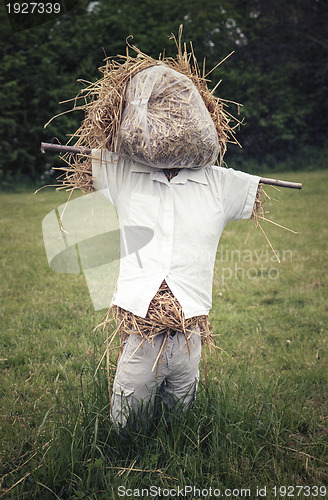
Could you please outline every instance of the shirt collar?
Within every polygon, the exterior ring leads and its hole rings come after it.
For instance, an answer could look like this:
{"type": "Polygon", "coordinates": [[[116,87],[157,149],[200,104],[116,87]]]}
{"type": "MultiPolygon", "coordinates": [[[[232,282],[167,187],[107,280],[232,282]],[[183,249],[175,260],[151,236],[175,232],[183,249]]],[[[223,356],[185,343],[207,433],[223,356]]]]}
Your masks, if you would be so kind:
{"type": "MultiPolygon", "coordinates": [[[[182,168],[178,174],[171,180],[171,184],[185,184],[189,180],[198,183],[206,185],[208,184],[207,177],[205,172],[205,168],[198,169],[194,169],[182,168]]],[[[161,168],[152,167],[142,163],[132,162],[131,167],[131,172],[142,173],[147,173],[151,174],[152,180],[160,180],[161,174],[166,178],[164,173],[161,168]]]]}
{"type": "Polygon", "coordinates": [[[178,175],[171,180],[171,183],[176,184],[184,184],[189,180],[198,183],[206,185],[208,184],[207,177],[205,172],[205,168],[197,169],[193,169],[183,168],[178,174],[178,175]]]}
{"type": "Polygon", "coordinates": [[[161,171],[161,169],[152,167],[142,163],[139,163],[131,161],[131,167],[130,165],[131,172],[144,173],[151,173],[157,171],[161,171]]]}

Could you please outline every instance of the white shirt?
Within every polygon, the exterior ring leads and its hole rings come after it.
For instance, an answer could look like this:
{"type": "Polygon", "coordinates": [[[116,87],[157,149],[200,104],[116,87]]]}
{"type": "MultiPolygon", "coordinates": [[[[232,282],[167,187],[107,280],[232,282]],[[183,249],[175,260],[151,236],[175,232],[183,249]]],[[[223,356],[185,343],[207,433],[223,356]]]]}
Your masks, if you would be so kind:
{"type": "Polygon", "coordinates": [[[112,303],[117,305],[141,317],[145,317],[151,300],[164,279],[181,305],[186,319],[195,316],[208,314],[212,304],[212,286],[214,265],[218,243],[226,223],[233,220],[250,218],[254,204],[260,177],[217,166],[206,167],[199,170],[183,169],[169,182],[162,170],[121,158],[115,154],[102,150],[93,150],[93,173],[95,190],[100,190],[115,206],[120,222],[120,227],[134,225],[147,227],[154,231],[153,238],[140,250],[121,259],[117,288],[112,303]]]}

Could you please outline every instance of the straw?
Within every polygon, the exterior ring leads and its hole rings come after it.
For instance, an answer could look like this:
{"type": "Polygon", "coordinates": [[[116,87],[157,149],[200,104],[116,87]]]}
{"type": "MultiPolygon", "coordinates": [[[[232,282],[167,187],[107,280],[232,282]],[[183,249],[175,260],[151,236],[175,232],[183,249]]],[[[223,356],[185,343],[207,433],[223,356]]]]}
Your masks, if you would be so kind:
{"type": "MultiPolygon", "coordinates": [[[[185,44],[182,49],[181,39],[182,35],[182,27],[180,27],[178,40],[172,35],[177,48],[177,54],[175,58],[160,56],[157,60],[143,53],[136,47],[127,43],[126,55],[105,58],[105,65],[98,69],[104,77],[93,83],[84,82],[86,85],[75,98],[71,100],[73,107],[69,112],[83,109],[85,117],[79,129],[73,134],[68,143],[77,147],[92,149],[106,148],[113,152],[117,151],[122,115],[125,105],[126,88],[133,76],[143,70],[153,66],[165,64],[169,68],[188,77],[199,93],[212,120],[216,130],[219,144],[219,154],[218,163],[222,165],[223,157],[226,151],[227,143],[239,144],[235,137],[235,128],[240,123],[227,110],[229,103],[214,96],[213,91],[209,90],[204,67],[201,73],[191,44],[189,53],[185,44]],[[137,54],[134,58],[130,55],[132,51],[137,54]]],[[[57,189],[65,189],[70,190],[79,189],[86,193],[93,191],[91,157],[80,154],[71,154],[67,153],[62,157],[66,165],[56,168],[63,173],[58,179],[59,185],[57,189]]],[[[159,142],[161,133],[165,135],[160,123],[158,124],[159,142]]],[[[194,143],[195,136],[191,133],[188,147],[194,143]]],[[[131,146],[136,154],[137,137],[131,146]]],[[[163,152],[168,153],[168,148],[163,144],[163,152]]]]}
{"type": "Polygon", "coordinates": [[[119,336],[120,342],[120,351],[122,351],[124,341],[131,335],[138,335],[145,341],[152,342],[157,335],[164,334],[163,347],[154,364],[153,371],[164,353],[168,338],[172,331],[178,331],[184,333],[187,345],[189,350],[189,342],[192,334],[200,334],[202,345],[206,345],[209,349],[218,347],[214,338],[207,315],[196,316],[191,318],[185,319],[180,303],[172,293],[164,279],[159,289],[151,301],[145,318],[136,315],[116,305],[112,305],[108,310],[100,323],[94,330],[103,329],[106,333],[106,345],[110,345],[117,336],[119,336]]]}

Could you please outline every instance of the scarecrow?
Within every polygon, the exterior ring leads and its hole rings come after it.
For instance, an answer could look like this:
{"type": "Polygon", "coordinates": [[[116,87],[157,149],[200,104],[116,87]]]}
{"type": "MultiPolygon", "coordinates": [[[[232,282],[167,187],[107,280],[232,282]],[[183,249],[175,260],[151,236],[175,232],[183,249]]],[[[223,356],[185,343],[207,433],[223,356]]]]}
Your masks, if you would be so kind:
{"type": "Polygon", "coordinates": [[[74,136],[77,140],[73,148],[66,147],[63,187],[67,189],[100,190],[116,208],[121,227],[134,225],[136,229],[145,227],[153,231],[151,241],[136,254],[129,255],[121,260],[116,290],[111,305],[99,327],[106,328],[109,344],[119,334],[121,350],[111,394],[111,418],[118,427],[124,428],[130,422],[138,426],[148,410],[152,413],[160,403],[171,409],[188,409],[194,400],[198,383],[202,345],[215,345],[208,318],[211,307],[213,271],[218,243],[226,222],[238,219],[256,219],[264,213],[261,204],[261,185],[269,180],[221,166],[227,143],[236,141],[232,116],[226,111],[226,103],[218,98],[207,87],[207,75],[200,73],[194,54],[182,49],[180,32],[177,57],[155,60],[133,47],[138,57],[131,57],[129,53],[120,61],[109,58],[102,69],[103,78],[83,91],[84,104],[73,108],[85,110],[85,120],[74,136]]]}

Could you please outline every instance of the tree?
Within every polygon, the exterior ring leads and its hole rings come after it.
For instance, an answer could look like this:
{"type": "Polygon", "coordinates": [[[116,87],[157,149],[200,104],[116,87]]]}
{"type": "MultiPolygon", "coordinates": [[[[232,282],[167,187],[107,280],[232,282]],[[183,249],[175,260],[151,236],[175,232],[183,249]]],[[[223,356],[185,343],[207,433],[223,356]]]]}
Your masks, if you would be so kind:
{"type": "Polygon", "coordinates": [[[273,167],[275,162],[292,156],[310,145],[321,147],[325,140],[324,131],[327,127],[327,102],[325,98],[328,67],[324,55],[327,51],[328,45],[325,41],[328,37],[327,3],[323,1],[299,0],[268,2],[264,0],[242,1],[234,0],[231,5],[235,21],[245,37],[245,42],[239,45],[233,58],[233,64],[223,67],[223,86],[231,89],[235,98],[244,105],[242,116],[246,117],[246,126],[240,130],[240,138],[247,156],[270,163],[273,167]]]}
{"type": "MultiPolygon", "coordinates": [[[[13,33],[5,29],[1,35],[1,49],[0,94],[2,105],[0,124],[0,180],[7,179],[38,178],[44,169],[45,161],[40,152],[40,142],[57,136],[62,142],[66,142],[66,133],[74,133],[83,115],[65,115],[53,123],[45,133],[42,126],[54,115],[62,111],[58,105],[59,101],[72,98],[80,90],[81,84],[76,83],[77,78],[95,76],[97,71],[93,68],[101,62],[102,54],[99,48],[100,40],[92,47],[91,40],[96,37],[89,28],[91,19],[87,10],[88,2],[80,2],[76,8],[54,21],[26,30],[13,33]],[[78,37],[75,29],[82,20],[78,37]]],[[[5,20],[1,19],[3,25],[5,20]]]]}
{"type": "MultiPolygon", "coordinates": [[[[7,29],[2,30],[0,36],[0,95],[2,106],[0,120],[0,179],[26,176],[37,179],[50,164],[60,163],[56,157],[43,157],[39,150],[41,141],[57,137],[62,143],[78,128],[83,116],[81,112],[68,113],[55,119],[45,131],[42,127],[51,117],[69,109],[73,104],[58,105],[59,102],[74,98],[84,84],[77,79],[93,81],[102,75],[97,71],[106,56],[125,54],[125,40],[132,34],[130,41],[143,51],[156,58],[164,49],[166,55],[175,56],[176,48],[169,36],[172,32],[177,36],[180,23],[184,24],[183,39],[186,43],[192,42],[200,67],[206,57],[206,69],[210,70],[233,50],[233,55],[209,75],[213,86],[222,79],[216,91],[221,98],[239,102],[243,105],[240,117],[245,121],[237,136],[244,149],[234,146],[229,149],[227,159],[229,163],[247,169],[252,162],[261,162],[274,167],[275,163],[307,149],[309,145],[320,148],[326,142],[327,114],[327,67],[328,33],[327,2],[320,0],[279,0],[272,2],[260,0],[209,0],[205,3],[194,0],[169,0],[136,2],[132,0],[95,1],[80,0],[70,12],[46,24],[13,34],[7,29]]],[[[8,24],[4,12],[0,12],[1,26],[8,24]]],[[[229,111],[236,115],[238,109],[230,104],[229,111]]]]}

